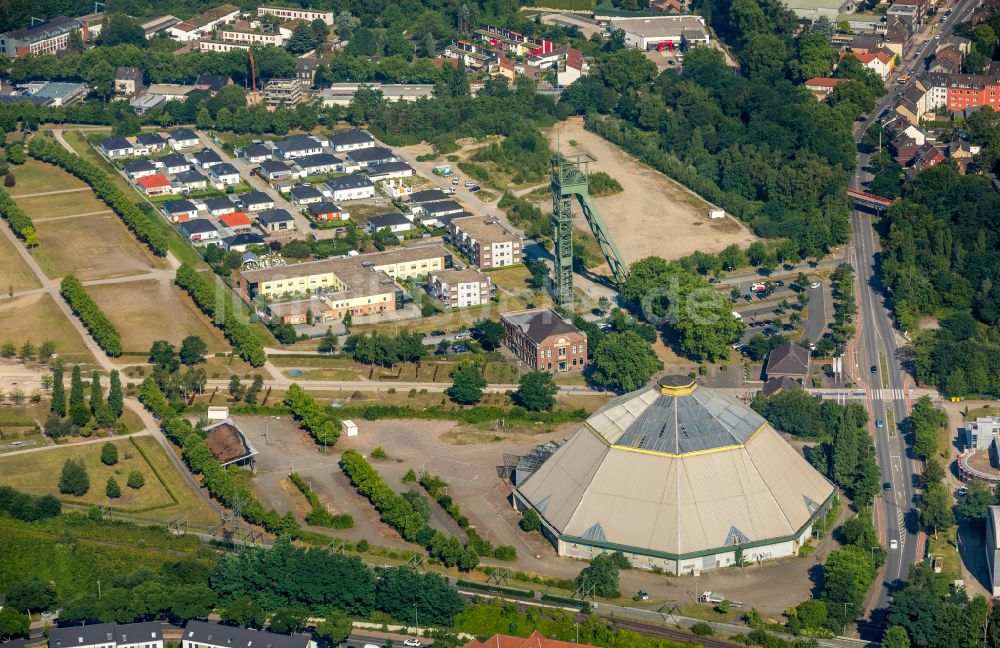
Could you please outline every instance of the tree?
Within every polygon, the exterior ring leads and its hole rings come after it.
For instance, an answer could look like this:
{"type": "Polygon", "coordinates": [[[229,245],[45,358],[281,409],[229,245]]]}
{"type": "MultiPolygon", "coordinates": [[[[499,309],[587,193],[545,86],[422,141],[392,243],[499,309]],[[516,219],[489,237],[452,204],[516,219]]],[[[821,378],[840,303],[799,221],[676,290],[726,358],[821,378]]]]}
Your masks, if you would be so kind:
{"type": "Polygon", "coordinates": [[[114,499],[120,498],[121,494],[121,489],[116,479],[113,476],[108,478],[105,490],[107,497],[114,499]]]}
{"type": "Polygon", "coordinates": [[[354,19],[348,11],[344,10],[339,13],[336,17],[334,26],[337,34],[342,40],[349,40],[352,35],[354,27],[354,19]]]}
{"type": "Polygon", "coordinates": [[[51,584],[42,582],[37,576],[24,580],[16,581],[10,585],[5,596],[5,605],[19,611],[29,611],[38,612],[46,610],[55,602],[55,591],[51,584]]]}
{"type": "Polygon", "coordinates": [[[69,401],[70,406],[84,404],[85,399],[84,394],[84,388],[82,380],[81,370],[79,365],[75,365],[72,371],[71,378],[70,400],[69,401]]]}
{"type": "Polygon", "coordinates": [[[473,333],[475,337],[483,346],[487,350],[491,351],[499,348],[504,338],[504,330],[502,324],[496,321],[488,319],[482,319],[475,322],[473,326],[473,333]]]}
{"type": "Polygon", "coordinates": [[[308,610],[301,608],[284,607],[276,609],[270,619],[269,626],[269,631],[285,634],[290,634],[300,632],[304,626],[305,621],[308,616],[308,610]]]}
{"type": "Polygon", "coordinates": [[[94,370],[91,375],[91,389],[90,402],[89,404],[91,413],[96,414],[103,403],[102,392],[100,384],[100,377],[98,371],[94,370]]]}
{"type": "Polygon", "coordinates": [[[558,387],[554,382],[550,373],[543,371],[533,371],[520,376],[519,388],[514,395],[519,404],[529,410],[536,411],[551,409],[555,403],[555,397],[558,392],[558,387]]]}
{"type": "Polygon", "coordinates": [[[111,47],[123,44],[130,44],[142,48],[148,47],[148,43],[143,30],[139,24],[129,16],[122,13],[115,13],[106,17],[100,33],[99,44],[105,47],[111,47]]]}
{"type": "Polygon", "coordinates": [[[329,34],[329,27],[324,20],[317,18],[310,23],[310,28],[313,34],[313,37],[316,44],[315,47],[321,46],[326,40],[329,34]]]}
{"type": "Polygon", "coordinates": [[[613,554],[601,554],[591,559],[590,564],[581,571],[576,579],[576,583],[587,592],[595,596],[607,598],[617,598],[621,595],[618,591],[620,562],[613,554]]]}
{"type": "Polygon", "coordinates": [[[321,353],[327,353],[331,354],[336,353],[339,345],[339,340],[336,334],[333,334],[332,327],[328,327],[326,332],[320,339],[318,350],[321,353]]]}
{"type": "Polygon", "coordinates": [[[463,362],[452,371],[453,384],[449,389],[449,395],[456,402],[462,404],[476,404],[482,399],[483,391],[487,384],[478,367],[468,362],[463,362]]]}
{"type": "Polygon", "coordinates": [[[291,53],[295,55],[301,55],[317,47],[318,43],[314,33],[309,24],[305,23],[300,23],[293,31],[292,35],[286,44],[286,49],[291,53]]]}
{"type": "Polygon", "coordinates": [[[30,618],[9,605],[0,610],[0,639],[5,640],[27,635],[30,627],[30,618]]]}
{"type": "Polygon", "coordinates": [[[909,637],[905,629],[900,626],[890,626],[885,631],[882,638],[882,644],[883,648],[910,648],[911,645],[909,637]]]}
{"type": "Polygon", "coordinates": [[[116,420],[122,416],[124,409],[124,399],[122,386],[118,370],[112,370],[110,377],[110,383],[107,401],[107,405],[110,411],[116,420]]]}
{"type": "Polygon", "coordinates": [[[320,640],[320,644],[325,648],[333,648],[342,644],[353,631],[353,623],[350,617],[338,611],[332,611],[326,615],[324,620],[316,625],[315,630],[317,636],[320,640]]]}
{"type": "Polygon", "coordinates": [[[128,474],[127,481],[127,487],[137,490],[143,487],[145,483],[145,479],[142,473],[137,470],[133,470],[128,474]]]}
{"type": "Polygon", "coordinates": [[[90,484],[88,475],[82,459],[67,459],[63,465],[59,481],[59,491],[63,494],[73,495],[79,497],[84,495],[88,492],[90,484]]]}
{"type": "Polygon", "coordinates": [[[233,398],[238,400],[242,398],[245,389],[239,377],[235,375],[232,375],[228,386],[228,391],[233,398]]]}
{"type": "Polygon", "coordinates": [[[649,343],[631,329],[621,333],[615,332],[607,335],[594,352],[591,377],[592,382],[597,386],[623,392],[633,391],[647,384],[653,375],[664,367],[649,343]]]}
{"type": "Polygon", "coordinates": [[[972,479],[967,482],[968,492],[957,508],[962,517],[978,525],[983,523],[986,519],[989,506],[995,504],[995,497],[986,482],[978,479],[972,479]]]}
{"type": "Polygon", "coordinates": [[[148,360],[151,364],[162,368],[171,373],[179,369],[180,361],[173,345],[167,341],[163,340],[156,340],[151,346],[148,360]]]}
{"type": "Polygon", "coordinates": [[[184,338],[181,345],[179,353],[179,358],[180,362],[186,365],[190,365],[197,364],[203,361],[207,348],[207,344],[198,336],[192,335],[184,338]]]}
{"type": "Polygon", "coordinates": [[[541,519],[539,513],[533,508],[529,508],[524,511],[520,523],[522,530],[529,532],[540,531],[542,527],[541,519]]]}
{"type": "Polygon", "coordinates": [[[29,341],[25,341],[18,352],[18,357],[21,362],[28,363],[34,358],[35,352],[34,346],[29,341]]]}
{"type": "Polygon", "coordinates": [[[52,370],[52,394],[50,406],[50,410],[56,417],[63,417],[66,413],[66,400],[65,389],[63,381],[63,366],[61,362],[56,362],[52,370]]]}
{"type": "Polygon", "coordinates": [[[230,603],[221,611],[220,615],[222,624],[253,628],[261,628],[266,620],[266,614],[262,607],[249,596],[244,596],[234,600],[230,603]]]}
{"type": "Polygon", "coordinates": [[[205,584],[197,584],[181,586],[176,589],[170,607],[170,616],[179,621],[195,618],[204,619],[209,615],[214,607],[217,599],[216,593],[205,584]]]}
{"type": "Polygon", "coordinates": [[[102,463],[109,466],[117,464],[119,460],[119,454],[117,446],[113,443],[109,441],[102,446],[100,457],[102,463]]]}
{"type": "Polygon", "coordinates": [[[955,524],[954,514],[951,505],[951,497],[940,483],[930,485],[925,492],[921,505],[921,522],[936,535],[939,531],[949,528],[955,524]]]}

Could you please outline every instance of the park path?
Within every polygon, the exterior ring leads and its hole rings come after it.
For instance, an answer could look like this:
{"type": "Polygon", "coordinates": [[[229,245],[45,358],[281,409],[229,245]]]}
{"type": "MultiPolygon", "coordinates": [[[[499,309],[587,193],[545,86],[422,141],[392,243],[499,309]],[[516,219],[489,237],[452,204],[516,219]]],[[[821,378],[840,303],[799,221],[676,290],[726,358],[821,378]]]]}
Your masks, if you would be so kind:
{"type": "Polygon", "coordinates": [[[87,186],[82,187],[53,191],[41,192],[26,194],[12,195],[11,197],[15,199],[31,198],[36,197],[53,195],[86,191],[91,189],[87,186]]]}

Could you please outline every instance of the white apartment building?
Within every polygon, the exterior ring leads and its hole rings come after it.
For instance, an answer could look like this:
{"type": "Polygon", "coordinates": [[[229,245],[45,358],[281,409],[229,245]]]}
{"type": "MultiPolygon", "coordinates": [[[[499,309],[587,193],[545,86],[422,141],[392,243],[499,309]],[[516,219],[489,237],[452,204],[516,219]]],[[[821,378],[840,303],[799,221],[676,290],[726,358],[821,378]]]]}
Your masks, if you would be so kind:
{"type": "Polygon", "coordinates": [[[446,308],[460,308],[485,304],[489,302],[491,294],[491,280],[486,274],[472,268],[460,269],[453,268],[438,271],[428,274],[428,287],[432,295],[440,301],[446,308]]]}
{"type": "Polygon", "coordinates": [[[274,16],[282,20],[303,20],[312,21],[318,19],[323,20],[327,25],[332,26],[334,21],[334,16],[333,12],[329,12],[295,8],[277,7],[258,7],[257,16],[274,16]]]}
{"type": "Polygon", "coordinates": [[[288,635],[212,623],[201,621],[189,620],[183,630],[180,648],[316,648],[316,643],[306,636],[300,635],[288,635]]]}
{"type": "Polygon", "coordinates": [[[49,629],[48,640],[48,648],[163,648],[162,622],[156,621],[126,624],[106,623],[68,627],[53,627],[49,629]]]}

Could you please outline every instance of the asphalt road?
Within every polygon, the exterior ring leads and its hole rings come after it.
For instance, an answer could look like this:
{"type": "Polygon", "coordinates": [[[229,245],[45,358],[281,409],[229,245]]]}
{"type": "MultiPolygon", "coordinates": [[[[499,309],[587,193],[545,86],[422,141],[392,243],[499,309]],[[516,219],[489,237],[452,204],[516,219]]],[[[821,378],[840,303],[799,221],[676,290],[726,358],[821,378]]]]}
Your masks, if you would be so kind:
{"type": "MultiPolygon", "coordinates": [[[[875,596],[872,624],[860,626],[863,637],[877,633],[893,593],[903,585],[911,566],[920,559],[918,542],[919,522],[917,509],[918,497],[915,487],[916,464],[909,445],[899,426],[909,414],[909,404],[905,399],[884,398],[893,391],[903,390],[908,377],[901,363],[899,340],[892,319],[882,297],[884,293],[876,275],[879,240],[873,228],[870,214],[855,209],[852,213],[853,248],[850,259],[856,270],[859,286],[860,327],[854,367],[849,368],[857,380],[870,388],[868,406],[882,481],[891,485],[891,490],[883,491],[877,510],[877,524],[888,552],[882,585],[875,596]],[[886,426],[880,429],[874,426],[874,419],[886,420],[886,426]],[[889,548],[894,539],[899,544],[896,549],[889,548]],[[875,374],[870,371],[871,365],[876,367],[875,374]]],[[[979,0],[961,0],[937,32],[938,36],[930,38],[916,49],[917,57],[907,59],[902,66],[902,73],[911,73],[922,66],[941,39],[947,37],[977,4],[979,0]]],[[[865,133],[885,107],[893,105],[912,79],[906,84],[891,83],[888,93],[856,130],[856,141],[860,142],[865,133]]],[[[867,180],[868,154],[860,154],[856,171],[851,182],[851,188],[861,189],[867,180]]]]}

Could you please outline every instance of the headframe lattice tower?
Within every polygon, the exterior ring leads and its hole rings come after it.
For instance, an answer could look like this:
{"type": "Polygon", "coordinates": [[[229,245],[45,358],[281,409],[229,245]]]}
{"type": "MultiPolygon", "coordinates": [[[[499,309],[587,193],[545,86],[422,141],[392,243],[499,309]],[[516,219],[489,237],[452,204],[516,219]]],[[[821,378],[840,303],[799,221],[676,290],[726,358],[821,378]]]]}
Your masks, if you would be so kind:
{"type": "Polygon", "coordinates": [[[553,229],[555,278],[552,291],[556,304],[569,308],[573,301],[573,248],[572,203],[574,196],[580,205],[584,216],[594,235],[613,275],[614,281],[620,285],[627,276],[627,268],[589,194],[588,163],[595,160],[593,156],[582,154],[569,155],[557,154],[551,158],[551,187],[553,203],[552,225],[553,229]]]}

